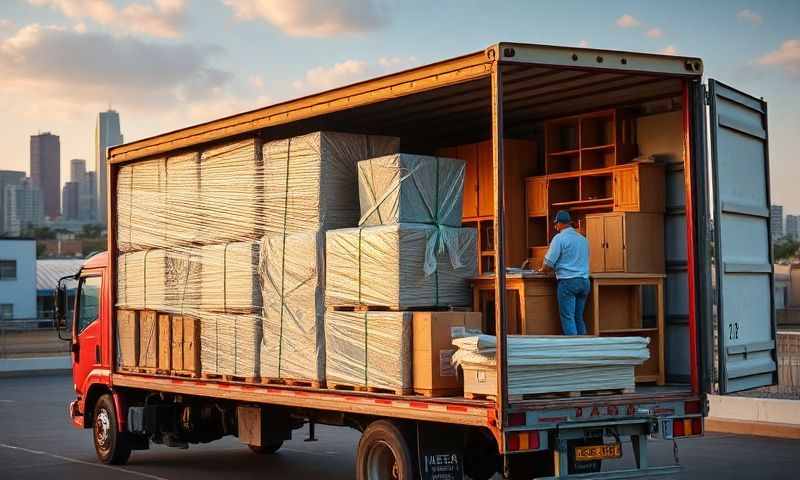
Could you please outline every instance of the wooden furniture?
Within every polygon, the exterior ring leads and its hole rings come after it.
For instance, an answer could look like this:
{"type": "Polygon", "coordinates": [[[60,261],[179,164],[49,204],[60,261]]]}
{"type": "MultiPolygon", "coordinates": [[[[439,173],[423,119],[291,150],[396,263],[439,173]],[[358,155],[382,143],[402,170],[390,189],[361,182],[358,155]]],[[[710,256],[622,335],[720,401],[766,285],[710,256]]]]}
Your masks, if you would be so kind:
{"type": "Polygon", "coordinates": [[[650,359],[636,369],[636,382],[654,382],[662,386],[665,382],[664,347],[664,274],[655,274],[596,273],[591,275],[591,300],[587,306],[588,314],[587,329],[599,336],[641,336],[650,338],[650,359]],[[643,290],[644,286],[653,286],[656,291],[653,313],[655,318],[649,318],[644,315],[646,309],[643,305],[643,290]]]}
{"type": "Polygon", "coordinates": [[[664,237],[664,219],[662,214],[613,212],[587,215],[585,219],[585,233],[589,244],[590,258],[590,272],[647,273],[661,273],[665,272],[664,237]]]}
{"type": "MultiPolygon", "coordinates": [[[[446,157],[463,159],[466,163],[463,204],[463,226],[476,228],[478,232],[478,268],[480,274],[495,272],[494,259],[494,211],[492,173],[492,148],[490,140],[483,142],[437,149],[436,155],[446,157]]],[[[505,251],[507,265],[519,267],[528,256],[525,244],[526,239],[525,222],[525,205],[522,200],[525,194],[525,178],[538,172],[538,156],[536,143],[531,141],[507,139],[504,141],[505,163],[506,224],[505,251]]]]}
{"type": "Polygon", "coordinates": [[[614,169],[613,174],[613,211],[663,213],[665,209],[665,181],[663,164],[635,163],[614,169]]]}
{"type": "MultiPolygon", "coordinates": [[[[506,286],[508,298],[508,334],[533,335],[561,335],[562,332],[556,295],[556,284],[555,277],[551,274],[536,273],[531,271],[523,271],[516,273],[508,273],[506,277],[506,286]]],[[[483,331],[490,334],[494,334],[494,275],[482,275],[471,280],[471,285],[473,289],[473,310],[483,312],[483,331]]]]}

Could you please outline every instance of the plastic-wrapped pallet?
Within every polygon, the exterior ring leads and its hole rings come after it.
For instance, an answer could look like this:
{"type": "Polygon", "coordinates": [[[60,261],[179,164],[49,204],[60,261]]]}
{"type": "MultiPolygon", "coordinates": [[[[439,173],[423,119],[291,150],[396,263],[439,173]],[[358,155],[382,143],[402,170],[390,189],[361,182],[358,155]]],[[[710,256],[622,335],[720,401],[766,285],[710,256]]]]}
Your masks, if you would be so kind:
{"type": "Polygon", "coordinates": [[[202,267],[198,257],[192,250],[176,251],[154,249],[152,250],[132,252],[121,255],[118,259],[117,283],[118,287],[117,307],[131,309],[148,309],[179,313],[197,308],[202,267]]]}
{"type": "Polygon", "coordinates": [[[264,231],[264,222],[262,217],[263,201],[262,189],[263,175],[261,163],[260,141],[252,139],[223,145],[202,151],[200,159],[200,196],[202,201],[195,221],[201,243],[207,244],[252,239],[258,239],[264,231]]]}
{"type": "Polygon", "coordinates": [[[117,201],[118,205],[117,224],[118,247],[121,252],[167,247],[166,234],[167,211],[166,206],[166,171],[164,159],[154,159],[123,166],[120,170],[117,182],[117,201]]]}
{"type": "Polygon", "coordinates": [[[264,172],[264,219],[266,232],[288,234],[355,226],[359,218],[357,174],[357,161],[398,152],[400,139],[393,137],[374,136],[329,132],[316,132],[302,136],[268,142],[263,146],[264,172]]]}
{"type": "Polygon", "coordinates": [[[218,374],[242,377],[259,377],[260,363],[259,357],[262,334],[262,320],[260,316],[254,315],[243,315],[215,314],[217,339],[216,344],[218,351],[218,374]]]}
{"type": "Polygon", "coordinates": [[[261,376],[268,378],[282,378],[309,381],[315,386],[325,381],[324,316],[324,232],[314,231],[289,235],[269,234],[262,238],[260,275],[264,301],[263,326],[263,337],[261,351],[261,376]]]}
{"type": "Polygon", "coordinates": [[[426,223],[456,227],[461,227],[465,165],[464,160],[401,153],[362,161],[358,165],[358,182],[361,213],[360,226],[366,226],[402,223],[426,223]]]}
{"type": "Polygon", "coordinates": [[[166,220],[167,241],[170,246],[187,245],[202,241],[206,230],[198,227],[203,224],[204,210],[200,206],[202,201],[200,191],[200,155],[194,151],[186,154],[168,157],[166,161],[166,206],[168,214],[166,220]]]}
{"type": "Polygon", "coordinates": [[[205,311],[226,312],[253,312],[260,309],[262,302],[258,276],[259,254],[259,242],[231,242],[222,244],[206,245],[199,248],[203,273],[200,278],[199,284],[194,286],[200,293],[200,308],[205,311]]]}
{"type": "Polygon", "coordinates": [[[471,304],[471,292],[468,286],[468,279],[476,275],[476,230],[469,228],[453,228],[422,224],[402,224],[334,230],[327,232],[326,304],[331,306],[342,305],[365,305],[384,306],[399,310],[443,306],[465,306],[471,304]]]}
{"type": "Polygon", "coordinates": [[[398,394],[410,394],[412,389],[411,338],[413,313],[407,312],[373,311],[365,312],[328,311],[325,315],[326,380],[329,387],[336,384],[390,390],[398,394]]]}

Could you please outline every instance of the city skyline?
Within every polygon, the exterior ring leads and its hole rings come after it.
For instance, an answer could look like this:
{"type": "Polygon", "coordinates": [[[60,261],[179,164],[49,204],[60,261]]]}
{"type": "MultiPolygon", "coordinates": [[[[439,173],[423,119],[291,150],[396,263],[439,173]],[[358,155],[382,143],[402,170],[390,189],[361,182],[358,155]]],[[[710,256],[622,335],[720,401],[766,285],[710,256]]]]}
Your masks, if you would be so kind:
{"type": "MultiPolygon", "coordinates": [[[[39,129],[48,129],[62,136],[62,150],[70,157],[93,159],[95,146],[90,127],[110,104],[125,116],[125,139],[135,140],[383,74],[482,49],[499,40],[505,40],[697,56],[704,59],[706,78],[715,78],[768,101],[770,114],[770,149],[773,201],[800,212],[800,198],[793,181],[796,133],[800,128],[800,100],[795,86],[800,74],[800,3],[776,1],[699,4],[686,0],[657,4],[623,1],[608,5],[591,2],[558,3],[508,2],[504,8],[487,10],[478,3],[444,1],[432,6],[418,2],[355,0],[334,4],[312,0],[300,0],[281,17],[255,0],[223,0],[207,2],[157,2],[153,0],[95,0],[108,15],[100,16],[86,2],[37,0],[0,4],[0,71],[7,74],[0,78],[0,100],[7,108],[0,120],[0,138],[7,151],[0,168],[23,170],[26,156],[24,137],[39,129]],[[131,18],[144,10],[154,15],[131,18]]],[[[62,164],[62,178],[67,178],[67,166],[62,164]]]]}
{"type": "Polygon", "coordinates": [[[109,109],[98,114],[95,130],[95,170],[97,177],[97,184],[96,199],[97,203],[96,214],[96,220],[100,223],[105,224],[107,220],[106,215],[107,198],[106,157],[108,148],[123,143],[123,136],[121,132],[120,117],[118,112],[109,108],[109,109]]]}

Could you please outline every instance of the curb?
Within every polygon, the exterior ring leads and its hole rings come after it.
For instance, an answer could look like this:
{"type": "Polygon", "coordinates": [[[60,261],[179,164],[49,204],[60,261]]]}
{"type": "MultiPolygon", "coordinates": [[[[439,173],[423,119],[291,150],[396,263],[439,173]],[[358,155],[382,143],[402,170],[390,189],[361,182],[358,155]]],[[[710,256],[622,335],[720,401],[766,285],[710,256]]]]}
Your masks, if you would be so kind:
{"type": "Polygon", "coordinates": [[[62,374],[72,371],[71,356],[57,356],[55,357],[10,358],[0,359],[0,378],[62,374]]]}
{"type": "Polygon", "coordinates": [[[794,400],[764,398],[708,395],[710,411],[705,421],[706,431],[794,439],[800,439],[800,401],[794,400]]]}

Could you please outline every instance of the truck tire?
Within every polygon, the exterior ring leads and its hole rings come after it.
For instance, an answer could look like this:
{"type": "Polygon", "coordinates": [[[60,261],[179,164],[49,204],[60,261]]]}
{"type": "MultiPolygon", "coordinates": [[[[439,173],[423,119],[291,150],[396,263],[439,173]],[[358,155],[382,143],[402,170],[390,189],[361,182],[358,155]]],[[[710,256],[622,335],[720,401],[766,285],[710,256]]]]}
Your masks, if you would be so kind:
{"type": "Polygon", "coordinates": [[[412,456],[406,440],[400,429],[392,422],[385,420],[378,420],[371,423],[364,431],[358,445],[356,462],[357,480],[412,480],[416,478],[412,456]]]}
{"type": "Polygon", "coordinates": [[[117,420],[113,398],[110,394],[105,394],[99,397],[94,409],[92,431],[93,441],[98,459],[104,464],[123,465],[128,462],[131,452],[131,448],[127,432],[120,432],[117,420]]]}
{"type": "Polygon", "coordinates": [[[255,445],[248,445],[251,451],[257,454],[262,455],[266,455],[275,454],[282,446],[284,442],[282,440],[266,445],[257,446],[255,445]]]}

